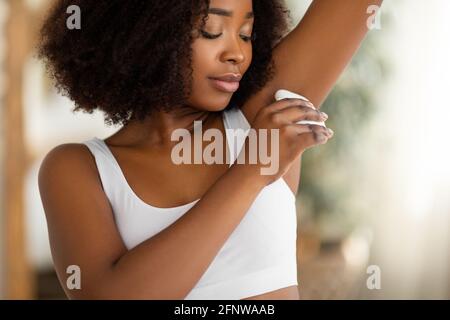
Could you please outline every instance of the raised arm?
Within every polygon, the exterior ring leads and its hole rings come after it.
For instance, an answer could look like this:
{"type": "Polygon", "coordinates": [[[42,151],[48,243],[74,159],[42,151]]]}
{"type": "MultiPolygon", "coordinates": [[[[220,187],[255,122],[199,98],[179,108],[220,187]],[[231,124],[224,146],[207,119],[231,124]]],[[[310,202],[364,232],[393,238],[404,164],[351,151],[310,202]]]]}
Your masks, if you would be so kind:
{"type": "MultiPolygon", "coordinates": [[[[314,0],[302,20],[274,49],[273,55],[276,70],[274,77],[262,90],[248,99],[241,109],[251,124],[258,111],[273,102],[275,92],[281,88],[296,92],[306,97],[319,109],[335,83],[359,47],[368,30],[368,20],[373,13],[367,13],[369,7],[373,5],[380,6],[384,0],[314,0]]],[[[294,163],[284,177],[293,192],[297,193],[300,178],[301,156],[299,156],[298,162],[294,163]]]]}
{"type": "Polygon", "coordinates": [[[282,88],[297,92],[311,100],[315,106],[319,108],[342,72],[348,64],[368,31],[367,22],[371,14],[367,13],[368,7],[372,5],[380,6],[383,0],[314,0],[302,20],[275,48],[273,53],[276,70],[275,75],[271,82],[267,84],[265,88],[250,98],[241,109],[251,123],[259,109],[271,103],[276,90],[282,88]]]}

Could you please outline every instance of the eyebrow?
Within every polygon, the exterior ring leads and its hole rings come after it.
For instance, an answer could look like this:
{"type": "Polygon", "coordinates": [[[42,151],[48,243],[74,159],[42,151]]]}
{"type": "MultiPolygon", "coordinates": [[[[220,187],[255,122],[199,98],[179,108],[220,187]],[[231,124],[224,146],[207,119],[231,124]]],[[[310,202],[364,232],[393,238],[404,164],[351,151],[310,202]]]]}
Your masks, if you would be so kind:
{"type": "MultiPolygon", "coordinates": [[[[233,16],[233,13],[234,12],[219,8],[209,8],[208,13],[222,16],[231,17],[233,16]]],[[[254,13],[252,12],[248,12],[245,17],[247,19],[255,18],[254,17],[254,13]]]]}

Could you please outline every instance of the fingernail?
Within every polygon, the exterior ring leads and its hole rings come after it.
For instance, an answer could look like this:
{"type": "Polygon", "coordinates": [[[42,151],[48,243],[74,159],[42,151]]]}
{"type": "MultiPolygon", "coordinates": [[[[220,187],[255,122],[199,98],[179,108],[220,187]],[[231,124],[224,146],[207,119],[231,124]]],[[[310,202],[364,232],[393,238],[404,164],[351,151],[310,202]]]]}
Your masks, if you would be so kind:
{"type": "Polygon", "coordinates": [[[315,110],[317,110],[315,106],[313,105],[315,104],[310,103],[312,102],[307,101],[309,106],[310,107],[315,110]]]}
{"type": "Polygon", "coordinates": [[[317,142],[321,143],[326,141],[327,139],[327,137],[323,134],[317,134],[316,137],[317,142]]]}
{"type": "Polygon", "coordinates": [[[334,131],[332,129],[328,128],[327,127],[328,132],[332,135],[334,135],[334,131]]]}
{"type": "Polygon", "coordinates": [[[328,119],[328,115],[326,113],[322,112],[320,112],[321,115],[324,120],[328,119]]]}

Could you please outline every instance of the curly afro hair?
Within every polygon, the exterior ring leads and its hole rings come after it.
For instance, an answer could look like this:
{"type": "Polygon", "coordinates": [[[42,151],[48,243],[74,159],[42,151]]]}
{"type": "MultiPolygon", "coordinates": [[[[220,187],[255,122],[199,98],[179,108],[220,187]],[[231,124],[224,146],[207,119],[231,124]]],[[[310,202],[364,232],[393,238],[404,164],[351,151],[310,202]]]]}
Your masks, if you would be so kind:
{"type": "MultiPolygon", "coordinates": [[[[90,113],[97,109],[105,112],[105,124],[125,124],[134,119],[142,120],[156,110],[170,111],[177,105],[184,104],[189,97],[192,78],[191,55],[195,27],[201,22],[200,29],[204,26],[210,4],[210,0],[163,0],[57,0],[42,27],[36,56],[44,61],[48,72],[55,81],[58,91],[75,102],[74,112],[80,110],[90,113]],[[69,29],[66,25],[68,15],[67,8],[75,4],[82,10],[82,29],[69,29]]],[[[240,88],[233,96],[227,108],[234,106],[240,106],[253,94],[261,89],[273,77],[272,49],[286,34],[289,28],[289,12],[286,8],[283,0],[253,0],[253,9],[255,17],[252,40],[253,52],[253,60],[242,80],[240,88]]]]}

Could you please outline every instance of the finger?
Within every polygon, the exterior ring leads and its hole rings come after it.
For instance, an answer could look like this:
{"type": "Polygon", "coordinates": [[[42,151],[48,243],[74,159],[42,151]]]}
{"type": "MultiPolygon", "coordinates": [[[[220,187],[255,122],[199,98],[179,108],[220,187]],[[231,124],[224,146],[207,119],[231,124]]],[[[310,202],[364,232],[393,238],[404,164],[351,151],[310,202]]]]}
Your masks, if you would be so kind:
{"type": "Polygon", "coordinates": [[[309,133],[304,133],[300,135],[299,136],[300,140],[299,141],[300,146],[299,147],[304,150],[305,150],[314,146],[324,144],[328,141],[328,137],[324,134],[322,133],[318,133],[314,131],[313,131],[309,133]]]}
{"type": "Polygon", "coordinates": [[[301,124],[297,124],[296,123],[288,125],[288,127],[292,128],[298,135],[304,133],[312,132],[318,135],[322,134],[328,137],[332,137],[335,133],[329,128],[324,127],[320,125],[312,125],[304,124],[306,125],[301,124]]]}
{"type": "Polygon", "coordinates": [[[287,126],[292,130],[298,135],[305,133],[312,133],[313,131],[313,130],[312,126],[308,125],[291,124],[287,126]]]}
{"type": "Polygon", "coordinates": [[[312,131],[316,133],[316,135],[322,134],[326,136],[327,138],[331,138],[334,134],[333,130],[330,130],[332,129],[320,125],[310,124],[309,127],[310,127],[312,131]]]}
{"type": "Polygon", "coordinates": [[[311,101],[302,99],[292,98],[287,98],[287,100],[298,101],[299,101],[301,105],[308,107],[312,109],[317,109],[311,101]]]}
{"type": "Polygon", "coordinates": [[[315,121],[320,122],[326,121],[328,119],[328,115],[320,111],[303,106],[291,106],[277,112],[282,114],[286,121],[293,123],[303,120],[315,121]]]}
{"type": "Polygon", "coordinates": [[[309,131],[308,132],[304,125],[295,125],[299,127],[297,127],[297,132],[299,132],[298,136],[299,138],[298,142],[298,146],[301,150],[305,150],[314,146],[324,144],[332,137],[333,133],[327,133],[326,129],[320,126],[309,125],[308,127],[309,131]]]}
{"type": "Polygon", "coordinates": [[[282,99],[282,100],[275,102],[268,106],[269,110],[273,112],[277,112],[289,107],[296,106],[302,106],[312,108],[310,109],[315,109],[314,105],[310,102],[300,99],[282,99]]]}
{"type": "Polygon", "coordinates": [[[313,131],[317,133],[322,133],[330,137],[334,135],[334,131],[329,128],[322,126],[314,124],[311,124],[309,125],[312,130],[313,131]]]}

